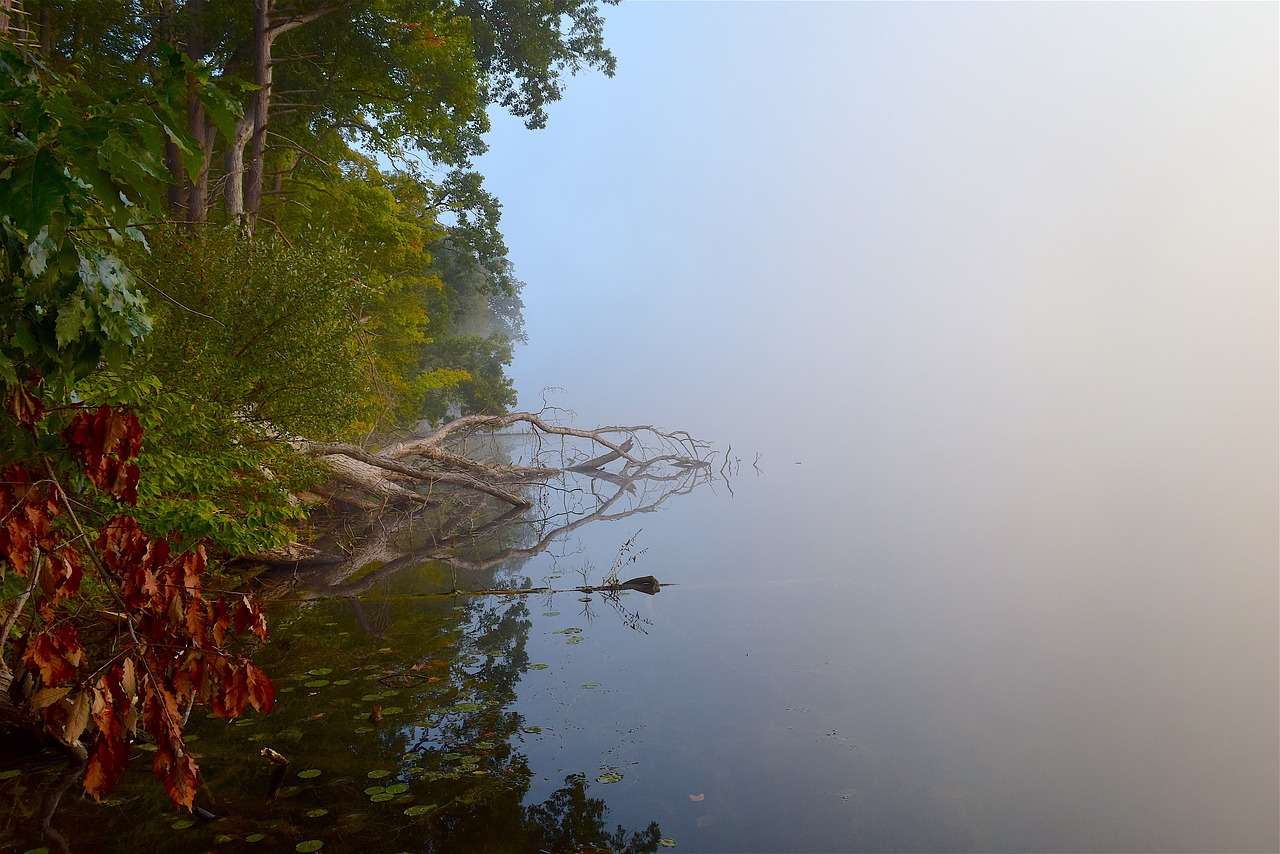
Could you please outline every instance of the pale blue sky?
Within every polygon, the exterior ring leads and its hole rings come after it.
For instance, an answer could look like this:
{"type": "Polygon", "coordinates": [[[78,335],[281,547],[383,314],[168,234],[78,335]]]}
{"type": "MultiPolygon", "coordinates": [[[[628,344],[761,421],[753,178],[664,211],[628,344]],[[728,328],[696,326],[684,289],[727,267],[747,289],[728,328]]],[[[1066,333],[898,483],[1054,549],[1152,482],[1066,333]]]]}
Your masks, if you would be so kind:
{"type": "Polygon", "coordinates": [[[531,132],[500,116],[480,167],[504,204],[504,228],[525,293],[530,340],[514,369],[527,406],[545,384],[567,388],[560,400],[590,420],[661,421],[731,440],[725,429],[760,405],[850,417],[876,406],[943,407],[920,389],[979,395],[993,406],[1012,405],[1006,395],[1050,380],[1072,395],[1120,395],[1149,381],[1181,383],[1198,404],[1256,419],[1273,414],[1276,364],[1277,7],[1273,4],[626,3],[607,10],[606,38],[620,61],[615,79],[589,73],[571,80],[545,131],[531,132]]]}

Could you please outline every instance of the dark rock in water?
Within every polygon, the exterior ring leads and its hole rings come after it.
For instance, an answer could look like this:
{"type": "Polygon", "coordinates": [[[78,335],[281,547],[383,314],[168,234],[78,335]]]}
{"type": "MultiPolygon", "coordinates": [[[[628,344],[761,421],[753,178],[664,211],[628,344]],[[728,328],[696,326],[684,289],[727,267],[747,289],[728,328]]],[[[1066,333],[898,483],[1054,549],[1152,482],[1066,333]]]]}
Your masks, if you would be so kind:
{"type": "Polygon", "coordinates": [[[619,586],[620,588],[638,591],[649,595],[653,595],[660,591],[661,585],[655,577],[651,576],[645,576],[632,579],[622,582],[619,586]]]}

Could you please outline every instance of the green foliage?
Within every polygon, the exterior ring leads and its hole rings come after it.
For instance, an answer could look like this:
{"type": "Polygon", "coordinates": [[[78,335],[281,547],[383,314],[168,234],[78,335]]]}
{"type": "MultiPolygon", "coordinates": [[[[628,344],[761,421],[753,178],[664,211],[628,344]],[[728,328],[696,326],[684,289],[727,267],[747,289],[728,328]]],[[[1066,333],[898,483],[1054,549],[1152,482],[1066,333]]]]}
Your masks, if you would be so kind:
{"type": "MultiPolygon", "coordinates": [[[[603,20],[597,0],[459,0],[457,10],[471,19],[477,59],[487,76],[490,99],[524,119],[529,128],[544,128],[547,120],[546,105],[560,99],[563,90],[562,75],[566,70],[572,74],[584,68],[597,68],[612,77],[616,69],[616,58],[603,45],[603,20]]],[[[620,0],[603,0],[610,5],[616,5],[620,0]]]]}
{"type": "MultiPolygon", "coordinates": [[[[295,526],[306,514],[290,497],[290,491],[310,486],[323,474],[316,464],[292,452],[288,445],[267,439],[225,409],[195,400],[165,386],[155,377],[102,372],[80,386],[80,391],[91,404],[126,405],[137,413],[145,435],[139,463],[140,474],[136,505],[129,511],[148,534],[171,538],[186,548],[202,540],[228,555],[243,555],[286,546],[296,535],[295,526]]],[[[124,511],[120,507],[100,499],[99,510],[105,517],[124,511]]]]}
{"type": "Polygon", "coordinates": [[[151,252],[130,259],[142,280],[153,282],[164,297],[153,300],[155,330],[133,363],[142,374],[158,377],[165,387],[249,423],[268,424],[285,433],[320,438],[339,436],[361,413],[364,376],[357,339],[366,287],[352,276],[353,263],[341,242],[328,233],[310,232],[294,244],[274,235],[251,236],[238,228],[209,226],[194,234],[169,229],[153,233],[151,252]]]}

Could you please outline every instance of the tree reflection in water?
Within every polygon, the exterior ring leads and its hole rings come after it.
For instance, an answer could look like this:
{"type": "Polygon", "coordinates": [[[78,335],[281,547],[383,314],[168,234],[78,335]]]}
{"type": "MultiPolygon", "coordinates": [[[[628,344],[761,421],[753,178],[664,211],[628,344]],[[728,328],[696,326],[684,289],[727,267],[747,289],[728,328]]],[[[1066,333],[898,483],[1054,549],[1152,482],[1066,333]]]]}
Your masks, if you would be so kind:
{"type": "MultiPolygon", "coordinates": [[[[606,801],[589,795],[587,776],[575,772],[542,803],[525,804],[534,775],[522,746],[539,731],[514,710],[520,680],[530,667],[526,646],[531,623],[525,595],[453,596],[460,576],[477,587],[530,584],[520,573],[525,561],[583,524],[646,512],[710,479],[708,468],[617,478],[569,474],[558,487],[563,500],[553,510],[545,500],[535,520],[507,513],[476,525],[469,533],[419,535],[413,519],[384,519],[352,557],[276,588],[293,596],[272,611],[272,640],[256,657],[280,688],[275,714],[228,723],[195,717],[190,728],[205,780],[195,803],[217,818],[195,821],[172,812],[152,775],[132,772],[112,799],[100,805],[79,796],[50,797],[63,778],[33,773],[0,781],[0,798],[13,805],[0,829],[0,849],[22,851],[43,845],[69,851],[234,850],[256,843],[259,850],[287,850],[318,841],[332,851],[656,851],[663,839],[656,821],[643,829],[609,828],[606,801]],[[267,801],[269,766],[259,753],[267,747],[291,761],[280,796],[267,801]],[[45,802],[58,807],[46,821],[32,821],[45,802]]],[[[152,757],[143,744],[135,747],[135,766],[152,757]]],[[[636,627],[616,595],[605,599],[636,627]]]]}

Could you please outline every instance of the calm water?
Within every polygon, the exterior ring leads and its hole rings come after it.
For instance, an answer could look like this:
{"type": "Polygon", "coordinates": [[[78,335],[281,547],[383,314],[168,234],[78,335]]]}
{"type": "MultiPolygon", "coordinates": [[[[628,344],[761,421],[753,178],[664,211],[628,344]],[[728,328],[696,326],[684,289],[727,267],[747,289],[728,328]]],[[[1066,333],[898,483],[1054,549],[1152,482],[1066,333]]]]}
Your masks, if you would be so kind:
{"type": "MultiPolygon", "coordinates": [[[[222,818],[175,830],[142,754],[120,799],[98,807],[68,791],[53,822],[76,850],[287,850],[316,839],[328,850],[563,851],[596,844],[622,850],[757,851],[1005,850],[1010,851],[1264,851],[1277,849],[1277,753],[1274,551],[1261,510],[1253,520],[1224,512],[1210,462],[1186,461],[1152,486],[1128,454],[1094,468],[1057,460],[1039,468],[932,457],[887,443],[872,454],[764,456],[647,512],[582,526],[538,554],[459,574],[460,587],[576,585],[601,578],[630,539],[623,576],[652,574],[668,585],[654,597],[630,592],[613,600],[570,591],[514,597],[446,597],[454,570],[433,560],[369,577],[362,596],[280,606],[263,660],[283,688],[276,714],[232,725],[198,720],[195,744],[209,782],[200,802],[222,818]],[[292,760],[281,797],[267,804],[268,769],[256,752],[269,745],[292,760]]],[[[3,841],[14,851],[36,846],[36,806],[16,796],[53,783],[24,779],[0,782],[13,808],[3,841]]],[[[486,546],[532,544],[532,534],[508,527],[486,546]]]]}

